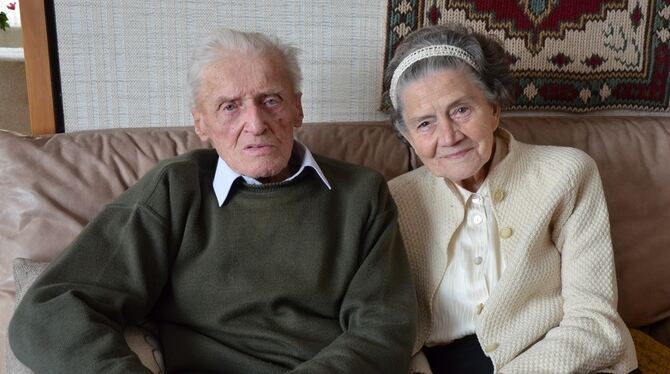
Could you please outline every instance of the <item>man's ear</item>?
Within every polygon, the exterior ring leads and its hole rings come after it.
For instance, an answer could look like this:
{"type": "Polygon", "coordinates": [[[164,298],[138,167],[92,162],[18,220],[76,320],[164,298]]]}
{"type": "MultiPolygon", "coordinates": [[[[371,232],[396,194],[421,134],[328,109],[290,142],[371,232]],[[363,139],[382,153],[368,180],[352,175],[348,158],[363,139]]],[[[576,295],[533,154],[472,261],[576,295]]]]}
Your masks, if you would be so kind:
{"type": "Polygon", "coordinates": [[[294,95],[296,95],[295,99],[296,103],[296,107],[298,114],[298,120],[294,126],[295,127],[301,127],[303,123],[304,117],[304,113],[301,100],[302,94],[303,93],[299,91],[294,95]]]}
{"type": "Polygon", "coordinates": [[[195,132],[198,136],[202,142],[208,142],[209,138],[206,131],[202,113],[196,108],[192,108],[191,112],[194,122],[194,128],[195,132]]]}

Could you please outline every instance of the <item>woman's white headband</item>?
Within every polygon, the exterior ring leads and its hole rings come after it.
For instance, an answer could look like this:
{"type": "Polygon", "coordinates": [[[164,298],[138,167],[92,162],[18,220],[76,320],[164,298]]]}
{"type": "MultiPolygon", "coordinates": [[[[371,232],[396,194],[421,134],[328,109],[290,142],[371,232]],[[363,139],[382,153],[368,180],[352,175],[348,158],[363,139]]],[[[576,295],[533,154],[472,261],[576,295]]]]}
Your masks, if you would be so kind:
{"type": "Polygon", "coordinates": [[[403,59],[396,69],[392,77],[389,94],[394,108],[397,108],[396,86],[401,76],[410,66],[419,61],[430,57],[441,56],[452,56],[460,59],[469,65],[474,69],[479,72],[480,68],[475,61],[471,54],[461,48],[450,45],[434,45],[416,50],[403,59]]]}

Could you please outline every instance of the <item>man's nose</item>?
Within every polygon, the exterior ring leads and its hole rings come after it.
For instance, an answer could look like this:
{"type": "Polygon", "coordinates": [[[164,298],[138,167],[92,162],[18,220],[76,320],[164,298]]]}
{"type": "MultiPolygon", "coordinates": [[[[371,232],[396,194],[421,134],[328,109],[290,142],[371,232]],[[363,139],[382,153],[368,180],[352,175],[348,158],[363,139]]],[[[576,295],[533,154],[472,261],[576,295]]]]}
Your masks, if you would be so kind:
{"type": "Polygon", "coordinates": [[[245,131],[258,135],[262,134],[267,128],[267,126],[261,109],[257,105],[253,104],[245,107],[245,131]]]}

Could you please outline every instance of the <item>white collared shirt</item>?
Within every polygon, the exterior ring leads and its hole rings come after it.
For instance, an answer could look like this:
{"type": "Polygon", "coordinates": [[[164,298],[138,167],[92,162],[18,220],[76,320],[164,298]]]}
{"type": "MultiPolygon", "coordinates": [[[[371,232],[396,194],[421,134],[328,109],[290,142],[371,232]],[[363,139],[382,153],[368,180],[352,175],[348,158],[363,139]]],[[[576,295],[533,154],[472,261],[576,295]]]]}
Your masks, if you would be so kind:
{"type": "MultiPolygon", "coordinates": [[[[220,207],[224,203],[236,178],[242,177],[247,184],[261,185],[262,183],[255,179],[238,173],[230,168],[230,166],[219,156],[213,183],[214,191],[220,207]]],[[[308,148],[294,139],[294,145],[291,158],[302,160],[300,166],[296,173],[284,180],[284,182],[292,180],[302,173],[306,167],[310,167],[314,169],[327,188],[331,190],[331,186],[320,168],[308,148]]]]}
{"type": "MultiPolygon", "coordinates": [[[[426,343],[431,346],[448,343],[459,338],[475,333],[476,320],[505,268],[498,235],[498,226],[494,215],[492,199],[487,178],[477,191],[473,193],[455,184],[456,189],[460,195],[464,208],[463,222],[458,228],[449,242],[447,260],[447,266],[434,300],[433,307],[431,331],[426,343]]],[[[503,159],[507,152],[507,148],[504,142],[497,140],[495,153],[490,170],[503,159]]]]}

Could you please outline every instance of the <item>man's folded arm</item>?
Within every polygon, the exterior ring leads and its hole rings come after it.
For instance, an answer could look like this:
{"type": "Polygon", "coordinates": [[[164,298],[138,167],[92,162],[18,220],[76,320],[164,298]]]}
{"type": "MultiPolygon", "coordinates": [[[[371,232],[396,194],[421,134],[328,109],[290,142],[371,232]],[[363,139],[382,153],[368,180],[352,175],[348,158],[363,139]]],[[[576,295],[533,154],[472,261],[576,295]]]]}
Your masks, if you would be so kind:
{"type": "Polygon", "coordinates": [[[147,370],[127,345],[123,336],[124,327],[142,320],[154,304],[167,278],[166,236],[162,220],[154,212],[138,204],[133,206],[109,205],[87,226],[82,233],[45,271],[27,292],[17,308],[9,327],[10,344],[17,358],[36,372],[102,372],[111,373],[146,372],[147,370]]]}

